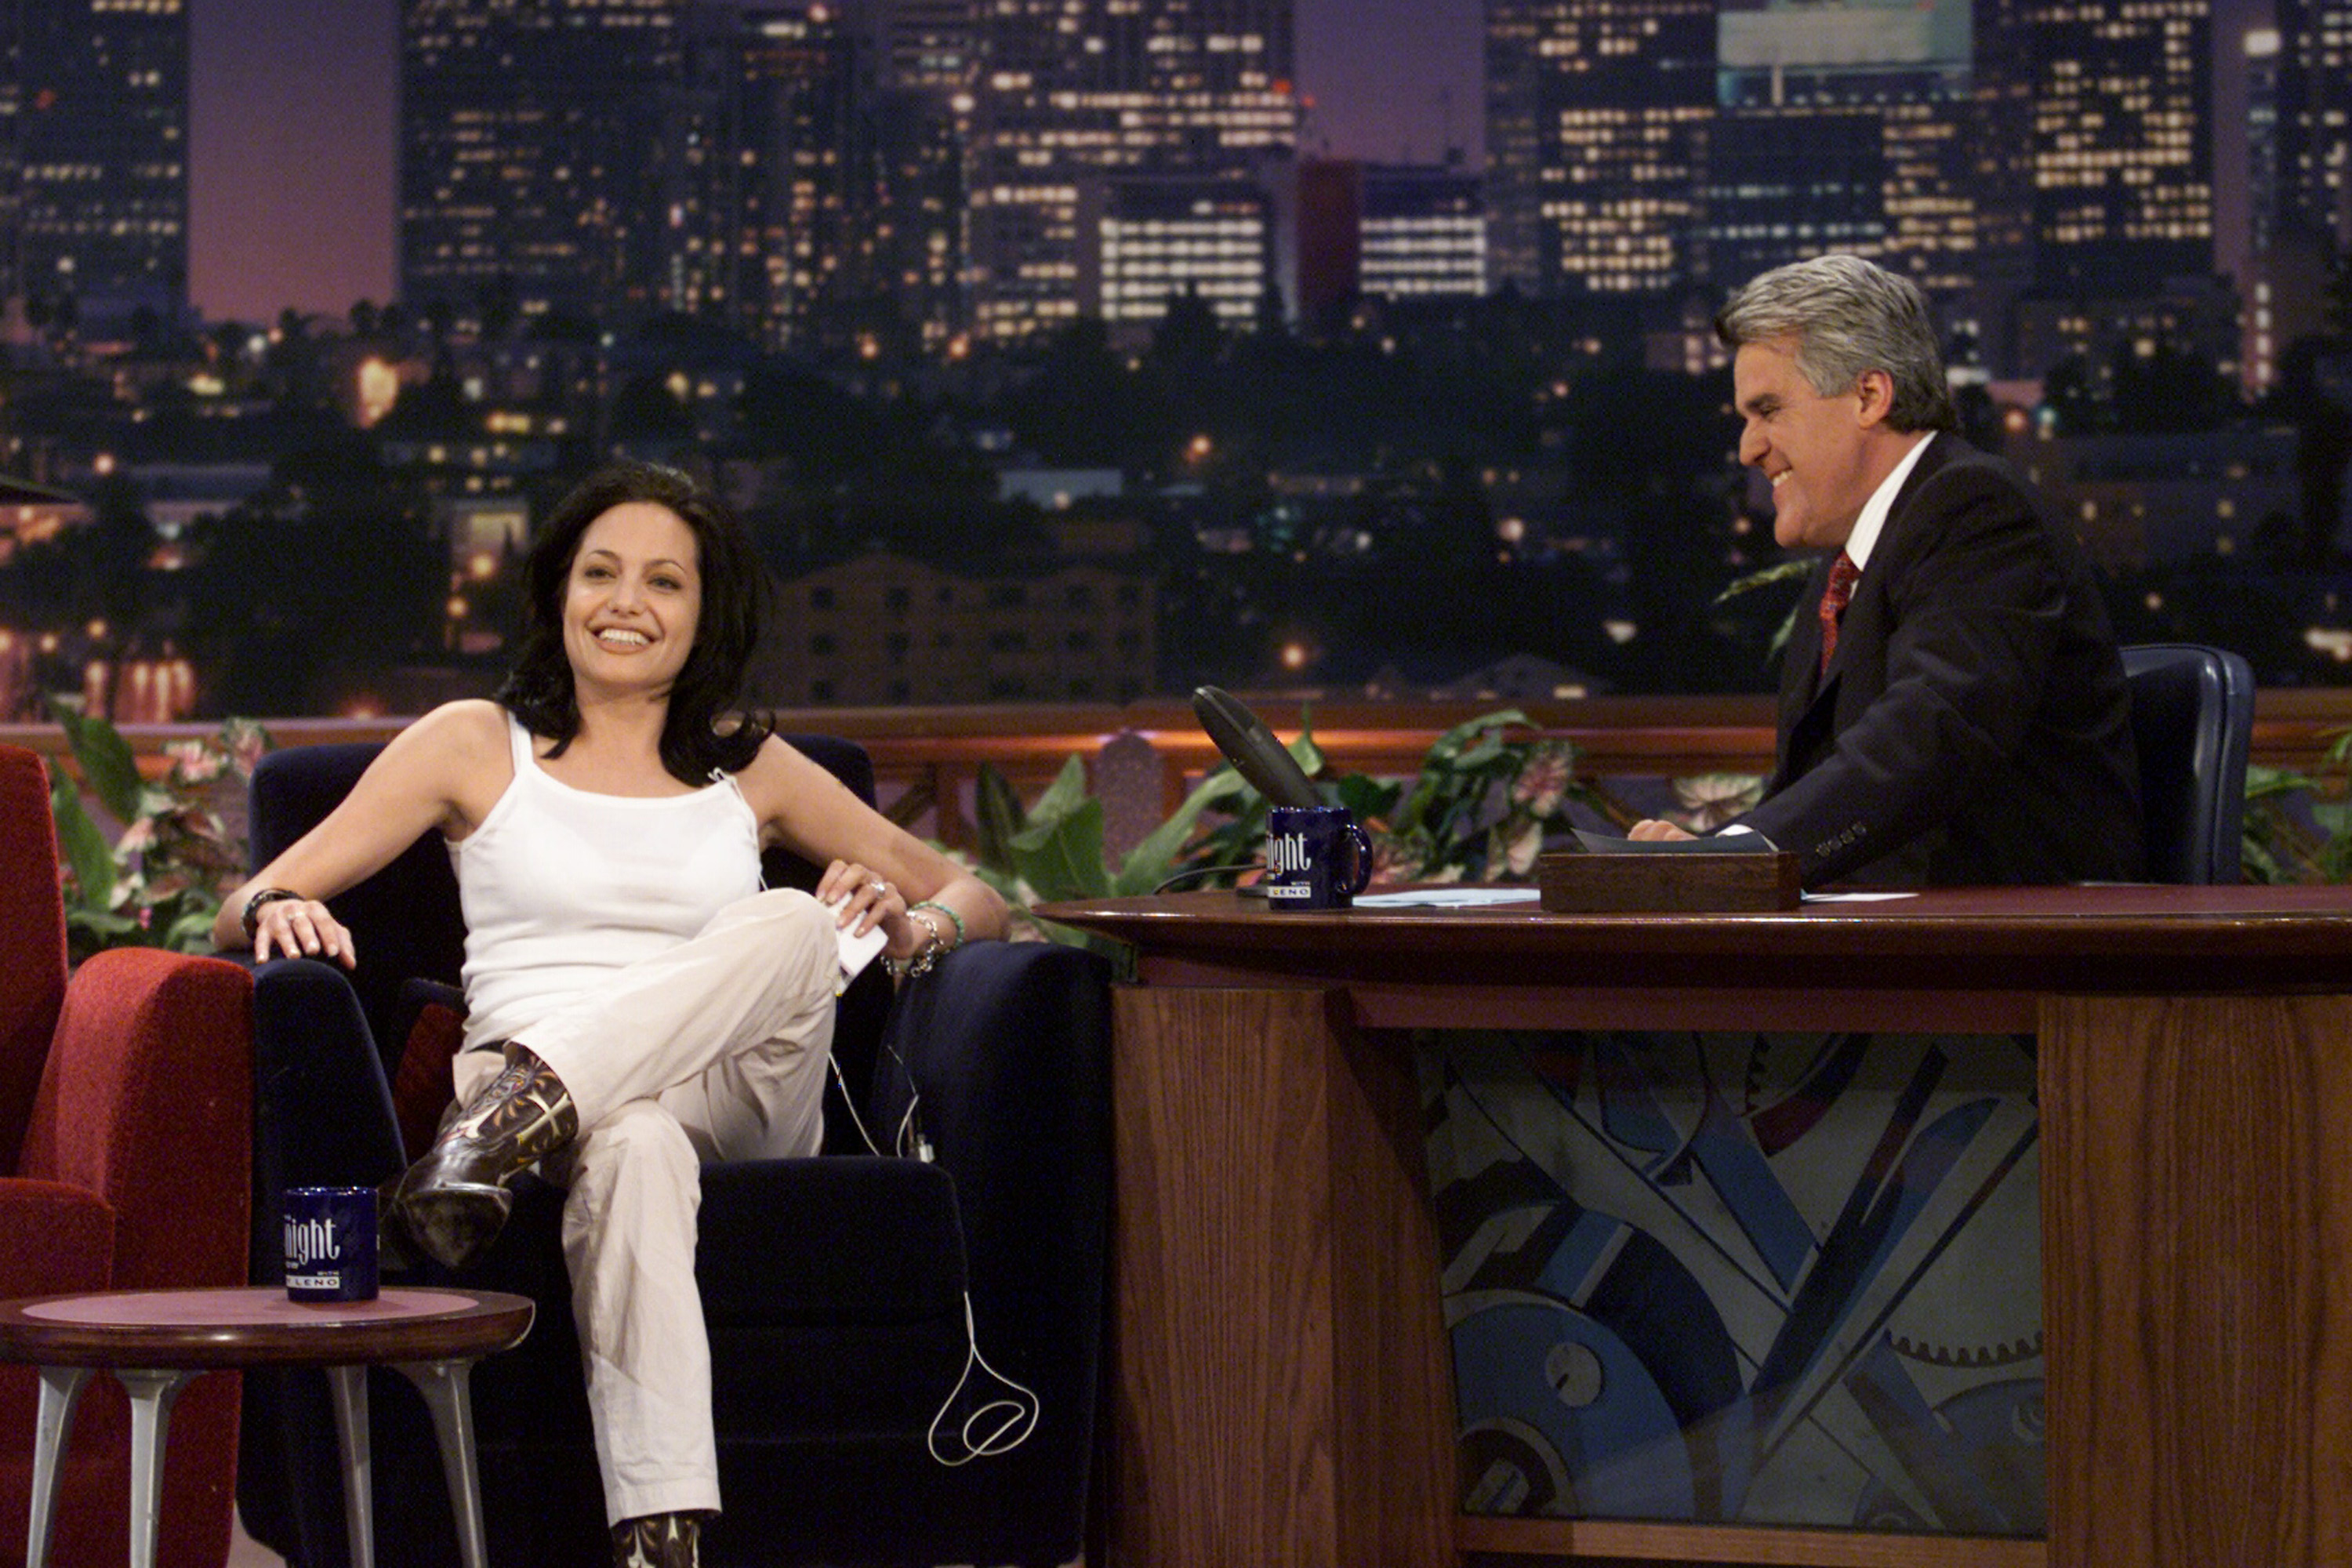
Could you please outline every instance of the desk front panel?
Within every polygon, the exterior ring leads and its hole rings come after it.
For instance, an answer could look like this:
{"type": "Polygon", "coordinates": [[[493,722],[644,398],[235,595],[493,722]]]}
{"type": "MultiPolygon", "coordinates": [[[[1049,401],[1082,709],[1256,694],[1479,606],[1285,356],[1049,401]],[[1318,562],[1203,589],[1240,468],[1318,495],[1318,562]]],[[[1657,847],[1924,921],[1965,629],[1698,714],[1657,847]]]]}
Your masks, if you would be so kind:
{"type": "MultiPolygon", "coordinates": [[[[1246,1361],[1306,1354],[1311,1384],[1332,1391],[1293,1448],[1366,1460],[1309,1469],[1330,1479],[1276,1510],[1335,1545],[1366,1510],[1412,1517],[1429,1504],[1430,1423],[1452,1426],[1446,1402],[1367,1397],[1454,1363],[1430,1292],[1414,1301],[1393,1238],[1414,1234],[1400,1194],[1427,1205],[1427,1173],[1404,1169],[1427,1127],[1409,1055],[1379,1031],[1415,1026],[2037,1031],[2046,1321],[2048,1562],[2075,1565],[2352,1562],[2352,1478],[2325,1391],[2343,1388],[2352,1331],[2352,1201],[2314,1151],[2339,1142],[2352,1012],[2352,893],[2345,889],[2147,889],[1940,894],[1855,913],[1705,917],[1268,915],[1217,895],[1064,907],[1054,915],[1138,943],[1141,984],[1121,999],[1119,1222],[1165,1201],[1129,1156],[1163,1133],[1137,1126],[1131,1077],[1150,1076],[1192,1139],[1226,1137],[1230,1098],[1181,1093],[1194,1069],[1162,1028],[1182,1021],[1193,1042],[1307,1076],[1354,1127],[1355,1164],[1327,1158],[1289,1195],[1318,1218],[1334,1287],[1306,1352],[1234,1332],[1198,1352],[1246,1361]],[[1286,995],[1297,1000],[1280,1028],[1215,1022],[1219,1010],[1286,995]],[[2257,1442],[2238,1436],[2266,1417],[2274,1429],[2257,1442]]],[[[1444,1544],[1378,1560],[1436,1563],[1459,1550],[1691,1561],[1850,1563],[2041,1563],[2039,1542],[1909,1535],[1461,1517],[1444,1544]]],[[[1120,1490],[1122,1515],[1232,1514],[1233,1493],[1130,1470],[1120,1490]]],[[[1168,1314],[1129,1322],[1122,1307],[1122,1368],[1153,1362],[1198,1329],[1168,1314]]],[[[1402,1250],[1442,1270],[1434,1227],[1402,1250]]],[[[1242,1425],[1294,1422],[1293,1410],[1225,1413],[1242,1425]]],[[[1376,1560],[1316,1549],[1283,1560],[1314,1563],[1376,1560]]],[[[1276,1266],[1264,1251],[1221,1264],[1247,1273],[1276,1266]]]]}

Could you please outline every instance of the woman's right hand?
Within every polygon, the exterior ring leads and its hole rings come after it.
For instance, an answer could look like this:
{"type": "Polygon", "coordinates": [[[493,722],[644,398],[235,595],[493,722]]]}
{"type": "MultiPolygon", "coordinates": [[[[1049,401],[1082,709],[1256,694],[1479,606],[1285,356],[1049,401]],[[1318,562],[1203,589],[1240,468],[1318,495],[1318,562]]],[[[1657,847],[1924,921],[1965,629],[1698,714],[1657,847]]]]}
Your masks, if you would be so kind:
{"type": "Polygon", "coordinates": [[[355,967],[356,956],[352,936],[321,901],[299,899],[278,899],[264,903],[257,913],[252,949],[257,962],[273,956],[321,958],[341,963],[347,970],[355,967]]]}

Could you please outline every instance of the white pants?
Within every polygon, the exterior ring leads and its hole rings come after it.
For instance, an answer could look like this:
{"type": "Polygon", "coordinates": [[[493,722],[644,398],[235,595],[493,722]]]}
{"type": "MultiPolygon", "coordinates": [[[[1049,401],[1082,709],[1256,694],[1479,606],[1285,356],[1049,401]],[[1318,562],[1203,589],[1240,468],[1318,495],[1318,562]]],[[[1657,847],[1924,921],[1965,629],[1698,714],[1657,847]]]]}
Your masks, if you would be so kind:
{"type": "MultiPolygon", "coordinates": [[[[697,937],[667,952],[615,971],[604,984],[513,1037],[539,1056],[570,1090],[580,1118],[562,1228],[609,1521],[719,1507],[708,1343],[694,1270],[701,1161],[805,1156],[820,1145],[822,1090],[831,1046],[839,957],[834,915],[804,893],[785,889],[760,893],[723,908],[697,937]]],[[[499,1051],[462,1052],[454,1065],[457,1100],[467,1103],[501,1068],[499,1051]]]]}

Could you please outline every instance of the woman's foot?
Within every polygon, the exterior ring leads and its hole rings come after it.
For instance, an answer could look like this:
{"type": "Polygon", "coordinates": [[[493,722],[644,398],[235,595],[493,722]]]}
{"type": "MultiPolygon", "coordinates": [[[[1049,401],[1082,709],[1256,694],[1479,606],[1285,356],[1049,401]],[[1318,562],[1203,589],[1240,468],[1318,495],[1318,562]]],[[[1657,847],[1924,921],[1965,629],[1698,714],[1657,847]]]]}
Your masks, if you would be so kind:
{"type": "Polygon", "coordinates": [[[399,1226],[429,1256],[447,1267],[460,1267],[495,1239],[512,1206],[509,1183],[536,1162],[569,1143],[578,1131],[578,1118],[569,1092],[546,1064],[526,1047],[511,1047],[507,1067],[441,1132],[434,1146],[402,1176],[393,1207],[399,1226]]]}
{"type": "Polygon", "coordinates": [[[697,1512],[670,1512],[625,1520],[612,1527],[615,1568],[698,1568],[699,1525],[704,1515],[697,1512]]]}

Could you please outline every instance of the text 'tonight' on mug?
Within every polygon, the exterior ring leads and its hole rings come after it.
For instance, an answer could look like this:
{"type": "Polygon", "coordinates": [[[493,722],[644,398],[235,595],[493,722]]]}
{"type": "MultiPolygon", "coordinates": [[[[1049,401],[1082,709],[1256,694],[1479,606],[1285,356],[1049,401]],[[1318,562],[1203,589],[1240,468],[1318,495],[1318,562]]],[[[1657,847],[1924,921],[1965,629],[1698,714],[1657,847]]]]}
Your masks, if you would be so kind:
{"type": "Polygon", "coordinates": [[[287,1190],[283,1219],[285,1274],[288,1296],[297,1301],[345,1301],[373,1300],[378,1296],[378,1236],[375,1190],[366,1187],[297,1187],[287,1190]]]}
{"type": "Polygon", "coordinates": [[[1370,883],[1373,855],[1368,837],[1347,809],[1339,807],[1275,807],[1269,812],[1265,886],[1270,908],[1276,910],[1324,910],[1346,907],[1370,883]]]}

